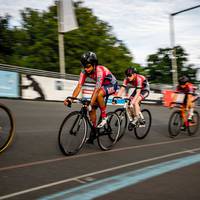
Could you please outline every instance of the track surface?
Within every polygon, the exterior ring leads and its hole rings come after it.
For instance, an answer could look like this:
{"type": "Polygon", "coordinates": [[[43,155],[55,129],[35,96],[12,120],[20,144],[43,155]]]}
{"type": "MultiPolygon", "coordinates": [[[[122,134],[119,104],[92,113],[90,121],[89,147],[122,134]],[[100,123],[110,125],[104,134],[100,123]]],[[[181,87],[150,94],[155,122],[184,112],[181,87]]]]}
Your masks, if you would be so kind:
{"type": "MultiPolygon", "coordinates": [[[[16,133],[12,145],[4,152],[0,156],[0,199],[54,199],[99,199],[108,200],[112,199],[157,200],[175,200],[180,199],[184,200],[189,199],[193,200],[200,199],[200,134],[190,138],[185,132],[174,139],[169,138],[167,127],[168,121],[171,111],[164,107],[151,105],[142,105],[151,111],[153,119],[150,134],[143,140],[137,140],[134,135],[128,132],[116,146],[110,151],[105,152],[100,150],[97,145],[86,144],[78,155],[71,157],[67,157],[62,154],[57,143],[57,137],[60,124],[66,115],[70,112],[79,108],[79,105],[74,105],[72,109],[66,109],[62,103],[12,100],[1,99],[1,102],[8,106],[13,113],[16,121],[16,133]]],[[[110,106],[109,111],[117,107],[110,106]]]]}

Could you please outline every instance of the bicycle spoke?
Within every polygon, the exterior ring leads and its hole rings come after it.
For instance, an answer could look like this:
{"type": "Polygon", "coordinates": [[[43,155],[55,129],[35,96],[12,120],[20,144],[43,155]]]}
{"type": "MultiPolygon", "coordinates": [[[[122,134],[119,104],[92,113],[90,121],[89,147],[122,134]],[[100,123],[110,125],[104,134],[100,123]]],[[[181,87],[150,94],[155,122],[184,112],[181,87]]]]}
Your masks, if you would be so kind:
{"type": "Polygon", "coordinates": [[[134,132],[137,139],[144,139],[147,135],[149,132],[151,125],[151,115],[149,110],[145,109],[141,111],[144,118],[143,122],[142,119],[138,119],[140,120],[137,122],[135,129],[134,127],[134,132]]]}
{"type": "MultiPolygon", "coordinates": [[[[118,116],[119,116],[121,129],[120,130],[120,134],[118,138],[118,141],[122,138],[126,131],[127,123],[128,120],[127,119],[126,113],[124,108],[120,108],[114,111],[118,116]]],[[[116,120],[115,127],[118,123],[116,120]]]]}
{"type": "Polygon", "coordinates": [[[170,116],[168,128],[170,137],[175,137],[179,134],[181,130],[181,126],[183,125],[180,111],[177,111],[173,112],[171,116],[170,116]]]}
{"type": "Polygon", "coordinates": [[[10,110],[4,106],[5,105],[0,104],[0,152],[1,152],[7,148],[11,142],[14,135],[14,121],[11,114],[10,110]]]}
{"type": "Polygon", "coordinates": [[[199,122],[200,118],[199,120],[199,115],[197,111],[194,111],[194,114],[191,122],[189,122],[188,132],[190,136],[194,135],[196,132],[197,134],[197,132],[199,128],[199,122]]]}
{"type": "Polygon", "coordinates": [[[59,145],[61,149],[62,152],[66,155],[72,155],[77,153],[82,147],[85,141],[87,133],[87,126],[85,118],[78,112],[76,111],[71,113],[65,118],[65,119],[62,124],[59,133],[59,145]]]}
{"type": "Polygon", "coordinates": [[[103,127],[100,129],[98,129],[98,143],[101,149],[104,150],[108,150],[112,148],[117,141],[118,138],[120,133],[120,122],[119,118],[117,114],[113,112],[109,112],[111,113],[108,113],[108,117],[107,124],[103,127]]]}

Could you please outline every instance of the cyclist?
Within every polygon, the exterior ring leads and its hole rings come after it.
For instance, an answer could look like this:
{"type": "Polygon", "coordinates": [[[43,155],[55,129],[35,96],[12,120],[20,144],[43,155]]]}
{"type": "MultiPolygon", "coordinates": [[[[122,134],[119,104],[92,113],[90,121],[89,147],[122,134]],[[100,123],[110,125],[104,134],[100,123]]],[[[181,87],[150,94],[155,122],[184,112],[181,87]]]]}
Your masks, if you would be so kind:
{"type": "Polygon", "coordinates": [[[130,67],[125,70],[125,74],[126,78],[124,79],[123,84],[119,91],[117,95],[121,97],[125,90],[128,84],[131,84],[135,89],[131,95],[130,96],[131,101],[130,104],[129,114],[130,122],[135,126],[139,118],[143,119],[143,117],[140,108],[140,102],[146,98],[149,94],[150,89],[149,86],[148,80],[142,75],[138,74],[136,68],[130,67]],[[134,118],[132,117],[133,115],[134,117],[134,118]]]}
{"type": "MultiPolygon", "coordinates": [[[[91,79],[95,80],[96,84],[91,98],[90,105],[88,105],[89,115],[94,128],[99,128],[103,127],[106,123],[107,118],[106,109],[105,96],[107,100],[109,95],[114,94],[118,88],[118,84],[116,79],[112,73],[105,66],[99,65],[98,64],[98,60],[96,54],[92,52],[87,52],[82,55],[80,62],[83,69],[80,74],[80,78],[78,84],[75,89],[72,95],[73,97],[77,97],[78,96],[85,81],[87,77],[91,78],[91,79]],[[102,120],[97,126],[96,123],[96,111],[97,107],[99,107],[101,111],[101,116],[102,120]]],[[[69,105],[72,101],[70,99],[66,99],[64,102],[65,105],[69,105]]]]}
{"type": "MultiPolygon", "coordinates": [[[[194,108],[194,102],[193,102],[195,98],[195,91],[197,88],[190,82],[188,77],[186,76],[181,76],[178,81],[178,84],[175,92],[179,93],[181,93],[185,94],[185,97],[184,97],[182,109],[188,111],[188,121],[192,121],[193,114],[194,108]]],[[[176,99],[177,98],[177,94],[175,93],[175,96],[172,98],[176,99]]],[[[185,121],[187,119],[186,116],[183,116],[185,121]]],[[[174,103],[176,101],[175,99],[174,103]]],[[[184,111],[183,113],[185,113],[184,111]]]]}

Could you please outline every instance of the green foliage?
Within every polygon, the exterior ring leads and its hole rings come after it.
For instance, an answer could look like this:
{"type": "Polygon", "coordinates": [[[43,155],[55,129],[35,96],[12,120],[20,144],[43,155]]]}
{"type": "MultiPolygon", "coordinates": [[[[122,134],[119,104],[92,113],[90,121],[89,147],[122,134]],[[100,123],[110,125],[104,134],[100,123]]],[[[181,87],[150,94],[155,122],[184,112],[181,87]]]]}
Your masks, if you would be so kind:
{"type": "MultiPolygon", "coordinates": [[[[140,73],[150,78],[151,82],[167,83],[171,83],[172,81],[170,50],[169,48],[161,49],[163,48],[158,49],[157,53],[153,54],[148,57],[148,65],[146,68],[142,68],[139,64],[133,62],[133,58],[130,52],[122,41],[116,38],[112,33],[112,27],[107,23],[94,16],[92,10],[83,6],[82,0],[74,4],[76,16],[79,28],[64,34],[65,57],[66,73],[79,74],[80,72],[80,58],[83,53],[87,51],[94,51],[97,55],[99,60],[99,64],[106,66],[115,74],[118,79],[123,79],[125,69],[130,66],[136,67],[140,73]]],[[[25,67],[34,68],[52,71],[59,71],[58,38],[57,8],[55,1],[55,5],[49,7],[49,10],[41,12],[28,8],[21,11],[22,21],[21,27],[10,28],[9,24],[10,16],[0,17],[0,63],[6,63],[25,67]]],[[[194,70],[192,65],[186,65],[187,59],[187,55],[182,47],[178,46],[176,48],[178,71],[179,75],[186,74],[192,77],[194,76],[196,70],[194,70]]]]}
{"type": "MultiPolygon", "coordinates": [[[[156,54],[149,55],[147,62],[148,62],[147,68],[145,70],[148,75],[149,78],[152,83],[167,83],[171,84],[172,82],[172,70],[171,72],[172,65],[170,55],[171,57],[171,49],[169,48],[159,48],[156,54]]],[[[192,79],[194,79],[196,73],[196,69],[192,69],[193,65],[189,64],[187,64],[188,59],[187,58],[188,55],[186,54],[184,49],[180,46],[175,46],[176,51],[177,65],[178,76],[187,75],[192,79]]]]}
{"type": "MultiPolygon", "coordinates": [[[[3,42],[0,42],[1,47],[0,56],[0,62],[21,66],[52,71],[59,71],[58,39],[57,8],[55,4],[49,8],[48,11],[39,12],[39,11],[27,8],[21,12],[22,20],[22,26],[19,28],[15,28],[9,29],[8,27],[9,17],[5,18],[0,18],[0,37],[3,42]]],[[[64,34],[65,57],[66,65],[66,73],[80,74],[80,56],[86,51],[94,51],[97,55],[99,59],[99,63],[108,67],[119,79],[123,79],[124,75],[124,70],[129,66],[134,65],[132,56],[130,52],[123,43],[123,42],[119,40],[111,33],[112,29],[107,23],[100,20],[95,16],[93,15],[92,10],[82,6],[82,2],[75,2],[75,11],[79,27],[78,29],[68,32],[64,34]]],[[[138,64],[136,68],[141,68],[138,64]]]]}
{"type": "Polygon", "coordinates": [[[12,37],[12,32],[9,28],[9,21],[10,17],[8,16],[4,16],[6,17],[0,17],[0,62],[6,62],[13,53],[12,42],[13,44],[12,37]]]}

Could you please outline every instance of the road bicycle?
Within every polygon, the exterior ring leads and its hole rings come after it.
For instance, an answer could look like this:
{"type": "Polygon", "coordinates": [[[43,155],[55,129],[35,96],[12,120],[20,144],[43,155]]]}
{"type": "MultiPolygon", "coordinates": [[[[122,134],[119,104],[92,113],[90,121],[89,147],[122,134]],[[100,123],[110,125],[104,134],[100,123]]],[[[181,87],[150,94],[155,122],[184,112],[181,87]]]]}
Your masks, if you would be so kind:
{"type": "MultiPolygon", "coordinates": [[[[183,103],[173,102],[171,102],[171,105],[176,108],[180,108],[179,109],[174,111],[170,116],[168,126],[169,136],[173,138],[177,136],[182,132],[180,131],[187,131],[190,136],[192,136],[196,134],[199,128],[200,117],[198,112],[196,111],[198,110],[194,110],[192,120],[188,120],[188,114],[185,108],[183,103]]],[[[197,101],[198,97],[193,101],[197,101]]]]}
{"type": "Polygon", "coordinates": [[[123,108],[119,108],[114,111],[114,112],[118,114],[120,121],[121,129],[120,134],[118,140],[120,140],[126,132],[127,126],[129,131],[134,132],[135,135],[137,139],[144,139],[148,134],[150,130],[151,126],[152,119],[150,111],[147,109],[142,109],[137,122],[135,126],[130,122],[130,118],[132,118],[135,116],[131,116],[129,109],[130,109],[130,99],[128,98],[117,97],[113,97],[112,103],[117,103],[117,99],[120,99],[124,101],[124,105],[123,108]]]}
{"type": "Polygon", "coordinates": [[[15,125],[13,117],[11,112],[5,105],[0,103],[0,153],[4,151],[11,143],[14,136],[15,125]]]}
{"type": "MultiPolygon", "coordinates": [[[[82,105],[80,111],[74,111],[67,115],[63,121],[60,127],[58,136],[58,140],[59,146],[61,150],[65,155],[70,156],[68,155],[73,155],[79,152],[85,143],[89,140],[90,136],[91,135],[87,133],[89,128],[93,131],[93,135],[94,139],[97,139],[98,144],[101,149],[104,150],[110,150],[116,143],[118,139],[120,132],[120,121],[118,116],[116,113],[112,112],[107,113],[107,124],[101,128],[94,128],[92,124],[89,119],[87,106],[89,103],[89,101],[85,99],[71,97],[67,97],[67,99],[70,99],[74,101],[72,102],[81,103],[82,105]]],[[[101,120],[100,118],[99,121],[101,120]]]]}

